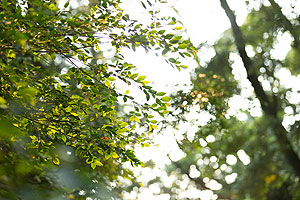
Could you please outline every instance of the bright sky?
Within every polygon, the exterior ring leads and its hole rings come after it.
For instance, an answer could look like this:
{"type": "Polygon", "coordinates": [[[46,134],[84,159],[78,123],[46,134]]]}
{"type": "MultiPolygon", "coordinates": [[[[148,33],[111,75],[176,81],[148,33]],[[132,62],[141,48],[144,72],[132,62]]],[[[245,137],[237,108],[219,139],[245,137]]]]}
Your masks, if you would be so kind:
{"type": "MultiPolygon", "coordinates": [[[[173,16],[182,21],[193,43],[197,45],[203,42],[207,41],[211,44],[218,39],[224,30],[228,29],[230,25],[226,17],[217,0],[213,1],[197,0],[180,0],[176,1],[171,1],[180,14],[180,17],[170,9],[171,4],[164,4],[160,9],[162,14],[173,16]]],[[[144,162],[151,159],[158,165],[153,170],[140,168],[136,170],[136,174],[140,174],[138,181],[145,182],[156,176],[160,176],[167,182],[171,181],[163,170],[165,165],[171,163],[167,156],[168,154],[172,160],[178,160],[184,156],[184,153],[180,151],[175,140],[182,138],[182,134],[188,131],[188,137],[192,139],[194,134],[198,130],[198,126],[192,126],[188,123],[181,123],[178,130],[169,128],[155,136],[153,142],[158,145],[147,148],[141,149],[137,151],[137,156],[144,162]]],[[[170,66],[165,62],[163,57],[158,57],[150,52],[146,53],[143,49],[139,49],[134,53],[126,49],[123,53],[126,59],[138,67],[138,72],[147,76],[148,80],[159,86],[159,90],[170,92],[175,92],[177,88],[174,86],[177,84],[181,85],[186,84],[190,84],[190,72],[197,66],[195,62],[189,60],[189,69],[180,72],[170,66]]],[[[147,15],[138,0],[128,0],[123,5],[125,12],[128,12],[132,18],[141,19],[147,19],[147,15]]],[[[155,192],[155,188],[148,188],[138,194],[134,191],[125,195],[126,199],[141,199],[145,200],[160,199],[168,199],[168,196],[152,196],[155,192]]],[[[199,191],[194,188],[180,194],[181,197],[193,197],[203,199],[203,200],[216,198],[212,191],[199,191]]],[[[237,22],[241,23],[245,20],[245,16],[246,11],[241,1],[235,1],[234,7],[240,8],[238,14],[237,22]]],[[[214,51],[202,51],[200,57],[207,61],[214,55],[214,51]]],[[[213,181],[207,180],[207,184],[212,188],[217,189],[221,188],[220,184],[213,181]]],[[[199,172],[193,168],[190,175],[199,176],[199,172]]],[[[232,177],[226,178],[233,183],[236,177],[233,173],[232,177]]],[[[229,162],[234,162],[235,156],[228,157],[229,162]]],[[[202,116],[196,116],[201,119],[209,119],[209,116],[202,116]]],[[[241,149],[241,155],[245,157],[245,152],[241,149]]],[[[211,141],[214,141],[214,137],[211,136],[211,141]]],[[[193,115],[191,115],[191,120],[193,119],[193,115]]],[[[249,161],[244,161],[248,164],[249,161]]]]}
{"type": "MultiPolygon", "coordinates": [[[[168,16],[174,16],[183,23],[192,42],[196,45],[206,41],[210,44],[214,43],[226,29],[230,28],[230,24],[225,14],[220,5],[219,0],[168,0],[168,4],[161,4],[160,9],[162,14],[168,16]],[[173,6],[178,10],[179,16],[169,7],[173,6]]],[[[135,173],[140,174],[138,181],[145,182],[156,176],[163,177],[166,183],[171,181],[172,177],[168,177],[163,171],[164,165],[170,162],[167,156],[168,154],[172,160],[177,160],[183,157],[184,155],[177,146],[176,139],[180,139],[185,131],[189,130],[188,135],[191,139],[199,127],[186,124],[180,124],[179,130],[167,129],[154,137],[154,143],[159,145],[153,147],[142,149],[137,151],[137,155],[143,162],[152,159],[157,165],[154,170],[138,168],[135,173]]],[[[138,67],[138,72],[147,76],[147,80],[158,86],[161,91],[174,92],[179,88],[174,85],[190,84],[190,73],[197,65],[192,61],[188,61],[189,69],[180,72],[168,65],[162,57],[157,57],[152,53],[139,49],[134,53],[128,50],[124,50],[123,53],[126,59],[138,67]]],[[[247,120],[247,115],[238,111],[241,109],[246,111],[250,106],[247,99],[253,92],[249,82],[245,80],[246,74],[241,61],[238,55],[230,55],[234,61],[233,72],[236,78],[240,81],[243,88],[242,96],[234,96],[230,101],[231,107],[229,114],[238,116],[242,120],[247,120]]],[[[134,19],[147,19],[147,15],[144,9],[141,5],[138,0],[127,0],[122,5],[126,12],[134,19]]],[[[137,194],[134,190],[130,193],[126,194],[127,199],[141,199],[145,200],[160,199],[169,199],[168,195],[158,196],[152,196],[160,188],[148,188],[137,194]]],[[[291,37],[287,34],[279,35],[279,41],[283,41],[276,44],[273,56],[279,59],[283,59],[290,48],[291,37]]],[[[247,17],[247,10],[244,1],[228,0],[229,5],[235,12],[237,16],[237,21],[240,26],[247,17]]],[[[198,191],[194,188],[181,193],[180,197],[189,197],[200,198],[201,200],[216,199],[216,196],[210,191],[198,191]]],[[[300,76],[296,77],[291,75],[287,70],[282,70],[278,73],[278,77],[286,84],[290,84],[292,79],[300,85],[300,76]]],[[[249,165],[250,159],[244,150],[237,151],[238,159],[245,165],[249,165]]],[[[199,56],[202,61],[207,61],[214,55],[214,51],[206,49],[201,51],[199,56]]],[[[255,101],[250,110],[251,115],[256,116],[262,115],[258,101],[255,101]]],[[[278,1],[283,8],[283,12],[289,13],[288,9],[292,0],[283,0],[278,1]]],[[[296,121],[286,109],[287,116],[283,124],[286,127],[296,121]]],[[[221,185],[212,180],[204,180],[211,189],[221,189],[221,185]]],[[[227,159],[228,166],[233,165],[237,162],[237,157],[228,154],[227,159]]],[[[226,182],[230,183],[234,182],[237,177],[237,173],[233,173],[225,178],[226,182]]],[[[214,141],[214,137],[212,136],[200,142],[202,146],[206,146],[209,141],[214,141]]],[[[199,171],[191,168],[191,176],[199,176],[199,171]]],[[[250,57],[251,53],[251,47],[247,47],[247,51],[250,57]]],[[[300,1],[293,4],[300,9],[300,1]]],[[[225,170],[230,170],[232,167],[222,166],[225,170]]],[[[268,88],[267,82],[263,82],[264,88],[268,88]]],[[[264,3],[268,6],[268,0],[264,3]]],[[[199,162],[205,162],[200,159],[199,162]]],[[[257,4],[252,7],[257,7],[257,4]]],[[[208,116],[202,118],[208,118],[208,116]]]]}

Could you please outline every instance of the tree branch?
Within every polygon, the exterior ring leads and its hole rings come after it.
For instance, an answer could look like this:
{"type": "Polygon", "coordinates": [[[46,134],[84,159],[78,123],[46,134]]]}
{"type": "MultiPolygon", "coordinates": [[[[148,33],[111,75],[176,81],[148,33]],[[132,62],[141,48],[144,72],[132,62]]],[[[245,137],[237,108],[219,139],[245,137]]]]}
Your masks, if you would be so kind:
{"type": "Polygon", "coordinates": [[[289,163],[292,167],[296,175],[300,178],[300,160],[298,154],[294,150],[287,136],[287,132],[282,125],[281,120],[277,119],[278,106],[276,105],[277,100],[273,101],[270,101],[271,97],[266,94],[258,80],[258,77],[255,70],[253,66],[253,62],[252,61],[247,54],[245,48],[245,42],[240,28],[236,22],[236,18],[233,12],[229,7],[226,0],[220,0],[222,8],[223,8],[230,21],[237,48],[245,68],[247,72],[247,77],[250,82],[254,88],[255,93],[257,97],[260,101],[262,109],[266,114],[269,117],[274,120],[274,133],[280,146],[280,150],[286,157],[289,163]]]}
{"type": "Polygon", "coordinates": [[[298,34],[297,33],[295,29],[291,23],[282,12],[281,7],[273,0],[269,0],[269,1],[271,5],[275,10],[276,12],[279,16],[283,23],[285,29],[288,30],[294,39],[294,46],[297,50],[298,48],[300,43],[298,34]]]}
{"type": "Polygon", "coordinates": [[[262,87],[261,83],[258,80],[258,76],[256,73],[256,71],[252,65],[252,61],[247,54],[245,48],[245,43],[241,30],[237,24],[236,22],[236,18],[233,12],[229,7],[226,1],[227,0],[220,0],[222,8],[224,9],[230,21],[235,40],[236,46],[244,64],[247,73],[247,77],[254,89],[255,93],[260,101],[263,110],[267,110],[270,114],[274,115],[274,109],[270,108],[271,103],[269,98],[266,94],[262,87]]]}

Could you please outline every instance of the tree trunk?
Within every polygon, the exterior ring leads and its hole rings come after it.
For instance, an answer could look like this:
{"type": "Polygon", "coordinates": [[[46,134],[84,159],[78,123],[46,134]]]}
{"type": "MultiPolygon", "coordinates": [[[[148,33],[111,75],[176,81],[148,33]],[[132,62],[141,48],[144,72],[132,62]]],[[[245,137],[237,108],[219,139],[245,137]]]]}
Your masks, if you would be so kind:
{"type": "Polygon", "coordinates": [[[263,89],[261,84],[258,79],[258,75],[256,74],[256,70],[253,65],[252,61],[247,54],[245,48],[246,43],[245,42],[240,28],[236,22],[236,18],[233,12],[229,7],[226,0],[220,0],[222,8],[223,8],[230,21],[233,33],[235,40],[236,46],[241,57],[245,68],[247,72],[247,77],[254,89],[254,91],[261,104],[263,112],[275,122],[274,127],[274,133],[277,139],[277,141],[280,146],[280,150],[285,156],[294,171],[296,176],[300,177],[300,160],[298,154],[294,150],[287,136],[287,132],[283,126],[282,127],[282,122],[277,116],[279,105],[277,107],[278,97],[272,96],[267,94],[263,89]]]}

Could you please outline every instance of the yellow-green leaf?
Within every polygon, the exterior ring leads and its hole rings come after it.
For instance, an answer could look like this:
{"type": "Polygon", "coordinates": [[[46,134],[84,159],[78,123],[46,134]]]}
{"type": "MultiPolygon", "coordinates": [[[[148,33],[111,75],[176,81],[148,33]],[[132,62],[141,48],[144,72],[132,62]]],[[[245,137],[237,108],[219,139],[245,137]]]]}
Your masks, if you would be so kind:
{"type": "Polygon", "coordinates": [[[91,163],[91,168],[94,169],[96,168],[96,163],[91,163]]]}
{"type": "Polygon", "coordinates": [[[78,116],[78,114],[73,112],[70,113],[74,116],[78,116]]]}
{"type": "Polygon", "coordinates": [[[6,100],[2,97],[0,97],[0,108],[3,108],[4,109],[8,107],[6,104],[6,100]]]}
{"type": "Polygon", "coordinates": [[[150,147],[150,144],[146,143],[144,143],[145,148],[146,147],[150,147]]]}
{"type": "Polygon", "coordinates": [[[115,152],[114,151],[111,155],[112,158],[119,158],[119,155],[115,152]]]}
{"type": "Polygon", "coordinates": [[[56,157],[57,158],[53,158],[53,162],[54,164],[59,165],[60,163],[59,159],[56,157]]]}
{"type": "Polygon", "coordinates": [[[108,77],[107,79],[110,81],[114,81],[117,80],[113,77],[108,77]]]}
{"type": "Polygon", "coordinates": [[[180,65],[180,67],[185,68],[185,69],[189,67],[185,65],[180,65]]]}
{"type": "Polygon", "coordinates": [[[160,99],[165,102],[169,102],[171,99],[171,97],[167,96],[165,96],[160,99]]]}
{"type": "Polygon", "coordinates": [[[184,43],[181,44],[177,47],[180,49],[184,49],[188,47],[188,44],[184,43]]]}
{"type": "Polygon", "coordinates": [[[105,159],[107,160],[112,156],[110,154],[106,153],[105,155],[105,159]]]}
{"type": "Polygon", "coordinates": [[[49,5],[49,9],[55,11],[57,11],[59,9],[55,6],[56,5],[52,3],[49,5]]]}
{"type": "Polygon", "coordinates": [[[125,127],[129,124],[127,122],[123,122],[119,125],[122,127],[125,127]]]}
{"type": "Polygon", "coordinates": [[[65,135],[61,135],[63,136],[61,137],[64,142],[66,142],[66,136],[65,135]]]}
{"type": "Polygon", "coordinates": [[[147,77],[145,76],[139,76],[137,80],[141,81],[145,79],[147,77]]]}
{"type": "Polygon", "coordinates": [[[61,83],[57,83],[57,90],[58,90],[62,92],[62,88],[60,84],[61,83]]]}
{"type": "Polygon", "coordinates": [[[137,117],[136,116],[134,120],[137,122],[140,122],[140,119],[137,117]]]}
{"type": "Polygon", "coordinates": [[[166,94],[165,92],[160,92],[156,93],[156,96],[162,96],[166,94]]]}
{"type": "Polygon", "coordinates": [[[66,107],[65,110],[66,112],[70,112],[72,109],[72,107],[66,107]]]}
{"type": "Polygon", "coordinates": [[[181,30],[183,28],[181,27],[176,27],[173,29],[177,30],[181,30]]]}
{"type": "Polygon", "coordinates": [[[118,134],[130,131],[128,128],[124,128],[117,130],[116,133],[118,134]]]}
{"type": "Polygon", "coordinates": [[[103,166],[103,165],[100,161],[96,160],[95,163],[97,166],[103,166]]]}
{"type": "Polygon", "coordinates": [[[105,83],[106,88],[107,87],[110,87],[110,83],[106,78],[105,83]]]}
{"type": "Polygon", "coordinates": [[[152,124],[152,126],[154,129],[158,129],[158,127],[157,126],[152,124]]]}

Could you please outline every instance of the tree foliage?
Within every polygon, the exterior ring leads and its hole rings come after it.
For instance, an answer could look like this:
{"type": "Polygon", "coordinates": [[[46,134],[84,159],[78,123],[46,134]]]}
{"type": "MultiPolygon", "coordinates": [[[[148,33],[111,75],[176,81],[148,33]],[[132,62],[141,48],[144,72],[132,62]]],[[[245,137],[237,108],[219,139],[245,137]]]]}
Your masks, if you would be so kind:
{"type": "MultiPolygon", "coordinates": [[[[176,118],[172,125],[176,126],[183,121],[187,121],[186,114],[195,110],[200,113],[209,113],[210,118],[205,126],[201,125],[193,138],[186,136],[177,143],[186,156],[167,167],[168,174],[177,177],[169,188],[161,183],[161,193],[169,193],[172,199],[181,199],[180,193],[195,188],[202,190],[214,190],[220,199],[299,199],[300,156],[299,152],[299,101],[294,98],[300,91],[296,88],[288,85],[279,77],[282,72],[290,73],[294,80],[299,73],[299,14],[291,5],[289,17],[274,0],[262,1],[246,1],[249,13],[244,25],[238,26],[235,14],[225,0],[220,0],[220,4],[232,25],[211,48],[216,52],[210,61],[196,69],[192,76],[192,89],[188,92],[178,91],[173,100],[163,92],[157,91],[150,85],[145,76],[135,72],[135,66],[125,61],[122,55],[122,48],[152,50],[166,58],[166,62],[179,69],[188,67],[181,62],[181,58],[192,57],[199,63],[197,49],[190,42],[176,32],[181,29],[176,18],[158,17],[159,13],[150,1],[142,2],[141,6],[148,10],[152,21],[148,26],[131,19],[119,6],[119,0],[91,0],[87,6],[75,9],[67,2],[60,7],[55,1],[38,0],[28,1],[2,0],[0,4],[0,98],[0,197],[7,199],[84,199],[88,197],[119,198],[122,189],[115,186],[113,193],[107,183],[117,184],[122,178],[134,180],[133,174],[121,164],[128,162],[135,167],[141,163],[134,154],[134,145],[148,146],[148,137],[157,127],[156,115],[165,116],[169,113],[168,107],[172,106],[175,110],[169,114],[176,118]],[[282,59],[273,55],[282,34],[288,35],[292,40],[289,53],[282,59]],[[248,118],[242,121],[236,114],[230,114],[229,103],[238,98],[248,102],[248,106],[238,112],[248,118]],[[138,102],[123,85],[139,88],[145,95],[145,103],[138,102]],[[238,78],[236,71],[237,63],[247,76],[238,78]],[[122,103],[130,104],[132,110],[127,113],[122,111],[122,103]],[[105,44],[112,50],[113,56],[104,56],[105,44]],[[245,95],[245,89],[250,90],[251,95],[245,95]],[[253,113],[255,109],[261,111],[261,115],[253,113]],[[187,183],[185,188],[179,183],[187,183]]],[[[158,182],[159,177],[148,183],[158,182]]]]}
{"type": "Polygon", "coordinates": [[[85,9],[73,9],[67,1],[61,10],[54,1],[35,0],[31,1],[3,0],[0,4],[0,107],[0,135],[0,196],[10,199],[52,198],[67,198],[74,199],[107,194],[107,200],[111,194],[102,185],[104,180],[114,181],[120,177],[132,179],[132,174],[122,167],[122,163],[129,162],[133,165],[141,164],[134,154],[133,145],[138,144],[147,146],[147,136],[157,128],[153,112],[163,116],[168,113],[170,97],[164,95],[165,93],[154,90],[145,77],[134,72],[135,65],[125,62],[121,53],[122,48],[134,49],[141,47],[148,51],[152,49],[164,55],[168,53],[167,60],[172,66],[179,68],[186,67],[176,58],[188,56],[194,50],[190,42],[164,29],[165,25],[175,26],[176,18],[155,18],[155,13],[150,12],[154,20],[148,25],[143,25],[132,19],[119,8],[118,1],[109,0],[99,1],[91,1],[85,9]],[[118,86],[119,81],[137,88],[144,92],[146,103],[136,102],[133,96],[118,86]],[[114,52],[113,57],[103,57],[103,44],[108,44],[114,52]],[[120,112],[120,105],[123,101],[131,105],[132,110],[125,115],[120,112]],[[137,126],[147,127],[143,134],[137,130],[137,126]],[[98,190],[95,195],[91,193],[91,189],[98,190]],[[79,190],[83,190],[79,196],[79,190]]]}

